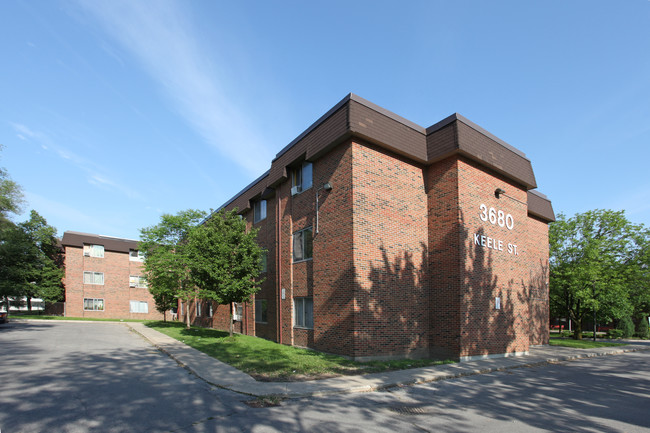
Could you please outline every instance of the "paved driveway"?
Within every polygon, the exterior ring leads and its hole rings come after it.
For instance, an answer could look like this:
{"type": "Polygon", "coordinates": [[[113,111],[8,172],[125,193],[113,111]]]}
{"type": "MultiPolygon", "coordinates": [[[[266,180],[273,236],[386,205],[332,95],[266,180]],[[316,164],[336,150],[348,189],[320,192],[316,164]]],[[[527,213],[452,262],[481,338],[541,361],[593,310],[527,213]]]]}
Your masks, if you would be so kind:
{"type": "Polygon", "coordinates": [[[189,433],[224,432],[424,432],[529,432],[552,431],[591,432],[597,431],[650,432],[650,352],[629,353],[491,373],[373,392],[287,400],[280,407],[252,408],[243,403],[249,397],[208,386],[121,324],[57,322],[30,322],[0,325],[0,428],[3,433],[30,432],[177,432],[189,433]]]}
{"type": "Polygon", "coordinates": [[[198,420],[214,419],[249,408],[240,401],[248,399],[241,395],[210,387],[190,374],[125,326],[117,323],[37,322],[10,323],[0,326],[0,430],[4,433],[31,432],[129,432],[170,431],[188,427],[198,420]]]}

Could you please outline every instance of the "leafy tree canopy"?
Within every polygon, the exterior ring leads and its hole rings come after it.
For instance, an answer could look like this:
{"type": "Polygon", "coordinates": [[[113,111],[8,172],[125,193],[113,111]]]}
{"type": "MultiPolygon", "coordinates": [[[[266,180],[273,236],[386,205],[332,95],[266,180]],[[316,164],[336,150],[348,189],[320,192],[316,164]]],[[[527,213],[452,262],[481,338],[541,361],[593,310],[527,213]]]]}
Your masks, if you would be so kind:
{"type": "MultiPolygon", "coordinates": [[[[261,282],[259,276],[263,249],[255,242],[258,230],[254,229],[247,230],[246,221],[238,215],[236,210],[226,211],[222,209],[215,213],[196,230],[192,231],[187,239],[188,245],[196,255],[190,266],[190,270],[198,290],[198,297],[202,299],[211,299],[221,304],[228,305],[235,302],[244,302],[249,301],[252,295],[259,291],[261,282]]],[[[232,336],[232,313],[229,330],[232,336]]]]}
{"type": "Polygon", "coordinates": [[[629,222],[622,211],[600,210],[593,210],[568,218],[561,213],[549,229],[550,255],[550,297],[552,310],[555,314],[562,315],[568,314],[576,325],[575,338],[581,338],[581,321],[596,311],[601,321],[608,321],[629,316],[635,307],[630,297],[634,279],[641,278],[641,259],[647,250],[647,236],[640,235],[644,232],[643,226],[635,225],[629,222]]]}
{"type": "MultiPolygon", "coordinates": [[[[180,212],[176,215],[167,214],[161,215],[161,220],[158,224],[141,230],[140,250],[145,253],[144,267],[149,289],[155,301],[157,310],[164,313],[175,306],[178,299],[184,300],[187,305],[196,295],[196,289],[193,283],[189,269],[191,263],[195,256],[185,240],[189,235],[205,217],[206,213],[202,211],[189,209],[180,212]]],[[[186,314],[188,328],[189,326],[189,314],[186,314]]]]}

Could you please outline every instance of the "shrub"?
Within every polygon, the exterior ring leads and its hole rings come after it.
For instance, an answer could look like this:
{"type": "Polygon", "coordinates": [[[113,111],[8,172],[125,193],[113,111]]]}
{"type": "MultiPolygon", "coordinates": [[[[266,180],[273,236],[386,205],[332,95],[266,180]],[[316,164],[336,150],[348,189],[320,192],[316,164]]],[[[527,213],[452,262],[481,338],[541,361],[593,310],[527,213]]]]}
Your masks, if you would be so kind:
{"type": "Polygon", "coordinates": [[[650,328],[649,326],[647,317],[642,317],[637,328],[636,336],[646,339],[650,337],[650,328]]]}
{"type": "Polygon", "coordinates": [[[573,334],[573,332],[572,331],[564,330],[561,333],[561,337],[567,338],[572,336],[573,334]]]}
{"type": "Polygon", "coordinates": [[[623,333],[622,337],[627,338],[631,337],[634,333],[634,324],[631,318],[629,317],[623,317],[619,322],[617,329],[621,330],[623,333]]]}
{"type": "Polygon", "coordinates": [[[623,336],[623,331],[619,329],[609,329],[607,332],[607,334],[608,338],[615,339],[622,338],[623,336]]]}

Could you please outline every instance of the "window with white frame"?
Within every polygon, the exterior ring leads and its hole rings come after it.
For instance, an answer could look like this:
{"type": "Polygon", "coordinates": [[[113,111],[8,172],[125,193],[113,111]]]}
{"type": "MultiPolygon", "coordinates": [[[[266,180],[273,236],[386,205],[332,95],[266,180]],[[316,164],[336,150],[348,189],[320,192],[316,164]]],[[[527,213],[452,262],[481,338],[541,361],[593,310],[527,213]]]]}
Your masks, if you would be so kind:
{"type": "Polygon", "coordinates": [[[88,284],[103,285],[104,283],[104,273],[99,272],[85,271],[83,273],[83,282],[84,284],[88,284]]]}
{"type": "Polygon", "coordinates": [[[83,255],[87,257],[92,257],[103,258],[104,256],[104,245],[84,244],[83,247],[83,255]]]}
{"type": "Polygon", "coordinates": [[[145,301],[137,301],[131,300],[130,303],[130,312],[133,313],[148,313],[148,303],[145,301]]]}
{"type": "Polygon", "coordinates": [[[212,317],[213,315],[213,308],[212,301],[208,301],[208,317],[212,317]]]}
{"type": "Polygon", "coordinates": [[[296,262],[311,259],[313,255],[313,250],[312,227],[304,229],[294,233],[293,238],[293,261],[296,262]]]}
{"type": "Polygon", "coordinates": [[[144,276],[130,276],[129,282],[129,286],[133,288],[148,288],[147,284],[146,279],[144,276]]]}
{"type": "Polygon", "coordinates": [[[294,326],[301,328],[313,329],[313,297],[298,297],[294,299],[294,326]]]}
{"type": "Polygon", "coordinates": [[[254,223],[256,223],[265,219],[266,219],[267,215],[267,201],[265,200],[257,200],[259,201],[255,201],[253,206],[254,208],[254,223]]]}
{"type": "Polygon", "coordinates": [[[242,321],[243,313],[243,304],[241,303],[233,303],[233,320],[238,321],[242,321]]]}
{"type": "Polygon", "coordinates": [[[260,266],[260,271],[261,273],[265,273],[267,272],[268,252],[269,251],[263,251],[261,255],[260,266]]]}
{"type": "Polygon", "coordinates": [[[84,310],[87,311],[104,311],[104,301],[103,299],[91,298],[84,298],[83,303],[84,301],[84,310]]]}
{"type": "Polygon", "coordinates": [[[196,308],[196,316],[199,317],[202,315],[202,301],[200,300],[196,300],[195,304],[196,308]]]}
{"type": "Polygon", "coordinates": [[[130,249],[129,252],[129,260],[131,261],[135,261],[142,262],[144,259],[144,253],[138,250],[134,249],[130,249]]]}
{"type": "Polygon", "coordinates": [[[301,165],[293,169],[292,173],[291,194],[294,195],[298,194],[312,187],[313,177],[312,173],[313,167],[311,162],[304,161],[301,165]]]}
{"type": "Polygon", "coordinates": [[[267,300],[262,299],[260,300],[255,300],[255,322],[258,323],[267,323],[267,300]]]}

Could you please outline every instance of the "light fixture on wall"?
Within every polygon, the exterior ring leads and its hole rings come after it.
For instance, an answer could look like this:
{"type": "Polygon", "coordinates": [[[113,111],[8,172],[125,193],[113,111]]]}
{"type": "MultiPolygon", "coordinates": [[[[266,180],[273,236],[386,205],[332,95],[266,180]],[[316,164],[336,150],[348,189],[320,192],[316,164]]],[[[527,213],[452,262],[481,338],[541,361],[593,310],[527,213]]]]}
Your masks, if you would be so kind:
{"type": "Polygon", "coordinates": [[[498,199],[501,197],[499,196],[506,193],[506,191],[505,190],[501,188],[497,188],[494,193],[496,198],[498,199]]]}
{"type": "Polygon", "coordinates": [[[317,189],[316,194],[316,228],[315,233],[318,234],[319,232],[319,192],[322,190],[328,191],[328,192],[332,190],[332,186],[331,183],[327,182],[317,189]]]}

